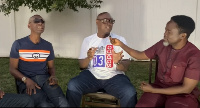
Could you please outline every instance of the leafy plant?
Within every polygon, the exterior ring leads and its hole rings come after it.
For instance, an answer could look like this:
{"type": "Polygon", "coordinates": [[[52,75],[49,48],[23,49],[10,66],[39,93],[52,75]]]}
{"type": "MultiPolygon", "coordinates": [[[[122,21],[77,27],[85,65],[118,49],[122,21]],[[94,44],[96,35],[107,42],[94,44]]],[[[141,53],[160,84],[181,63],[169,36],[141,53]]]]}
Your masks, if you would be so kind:
{"type": "Polygon", "coordinates": [[[66,8],[72,9],[72,10],[77,12],[78,10],[78,8],[84,8],[89,9],[96,8],[100,8],[100,4],[103,2],[100,0],[0,0],[0,12],[4,12],[5,16],[6,15],[10,14],[12,10],[17,11],[19,11],[19,7],[21,6],[25,6],[29,7],[30,10],[31,8],[31,12],[45,9],[47,13],[52,11],[53,10],[61,12],[62,11],[66,8]]]}

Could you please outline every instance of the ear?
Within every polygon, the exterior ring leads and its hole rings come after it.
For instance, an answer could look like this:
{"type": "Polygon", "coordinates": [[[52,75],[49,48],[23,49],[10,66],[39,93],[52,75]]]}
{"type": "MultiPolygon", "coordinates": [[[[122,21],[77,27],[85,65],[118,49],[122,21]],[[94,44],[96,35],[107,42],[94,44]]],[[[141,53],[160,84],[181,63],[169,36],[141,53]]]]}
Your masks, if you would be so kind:
{"type": "Polygon", "coordinates": [[[28,25],[28,28],[30,28],[30,22],[28,25]]]}
{"type": "Polygon", "coordinates": [[[181,33],[180,36],[181,34],[181,39],[187,38],[187,34],[185,33],[181,33]]]}
{"type": "Polygon", "coordinates": [[[96,20],[96,26],[98,24],[98,20],[96,20]]]}

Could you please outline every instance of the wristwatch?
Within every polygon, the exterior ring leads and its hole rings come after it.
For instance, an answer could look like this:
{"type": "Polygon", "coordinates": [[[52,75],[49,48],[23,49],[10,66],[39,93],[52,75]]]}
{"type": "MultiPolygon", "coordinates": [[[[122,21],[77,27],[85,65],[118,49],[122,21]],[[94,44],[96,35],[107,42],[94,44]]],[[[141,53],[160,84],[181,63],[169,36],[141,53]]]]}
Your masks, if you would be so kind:
{"type": "Polygon", "coordinates": [[[27,78],[26,77],[22,77],[22,81],[25,83],[27,78]]]}

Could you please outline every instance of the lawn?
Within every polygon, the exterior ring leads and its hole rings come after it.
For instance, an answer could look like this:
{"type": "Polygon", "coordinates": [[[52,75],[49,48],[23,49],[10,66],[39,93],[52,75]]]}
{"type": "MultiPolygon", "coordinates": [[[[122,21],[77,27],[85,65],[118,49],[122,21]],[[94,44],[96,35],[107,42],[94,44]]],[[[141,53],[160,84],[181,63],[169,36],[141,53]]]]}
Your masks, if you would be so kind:
{"type": "MultiPolygon", "coordinates": [[[[61,87],[64,93],[66,92],[67,86],[68,81],[72,78],[79,74],[80,70],[79,69],[78,61],[77,59],[61,58],[57,58],[55,59],[56,75],[59,80],[59,84],[61,87]]],[[[138,95],[138,99],[139,99],[142,93],[142,92],[139,88],[141,82],[144,81],[148,82],[149,63],[150,62],[140,61],[132,61],[131,65],[130,65],[129,69],[126,73],[126,74],[130,79],[130,80],[135,87],[136,87],[138,95]]],[[[14,81],[14,77],[9,73],[9,58],[0,58],[0,88],[7,93],[16,93],[15,85],[14,81]]],[[[153,61],[153,66],[154,68],[155,64],[153,61]]]]}

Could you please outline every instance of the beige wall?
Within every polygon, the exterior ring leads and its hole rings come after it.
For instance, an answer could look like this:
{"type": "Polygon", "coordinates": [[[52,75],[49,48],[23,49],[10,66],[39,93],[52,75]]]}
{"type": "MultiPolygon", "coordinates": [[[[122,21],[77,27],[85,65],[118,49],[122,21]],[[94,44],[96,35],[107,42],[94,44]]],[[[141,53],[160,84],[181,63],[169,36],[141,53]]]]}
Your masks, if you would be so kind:
{"type": "Polygon", "coordinates": [[[14,14],[12,13],[8,16],[4,16],[4,14],[2,13],[0,13],[0,57],[8,57],[9,55],[9,54],[11,47],[12,43],[15,39],[15,29],[14,14]]]}
{"type": "Polygon", "coordinates": [[[195,34],[194,42],[196,46],[200,49],[200,1],[196,0],[198,1],[197,4],[198,5],[196,17],[196,28],[195,33],[192,34],[195,34]]]}
{"type": "Polygon", "coordinates": [[[88,10],[84,9],[80,10],[78,13],[71,10],[66,10],[61,13],[60,12],[56,12],[46,13],[45,11],[35,12],[31,13],[27,8],[24,8],[20,11],[15,13],[16,25],[16,38],[18,39],[22,37],[26,36],[30,34],[30,31],[27,27],[27,25],[29,17],[35,14],[39,14],[40,15],[44,18],[46,22],[46,26],[45,31],[42,35],[42,37],[52,43],[54,48],[55,54],[56,56],[61,57],[77,58],[79,56],[80,48],[83,38],[91,34],[92,32],[92,22],[91,24],[92,16],[92,10],[88,10]]]}
{"type": "Polygon", "coordinates": [[[200,43],[198,42],[200,39],[200,7],[199,9],[200,3],[196,0],[102,0],[104,1],[100,9],[95,9],[89,10],[85,9],[81,9],[78,13],[68,9],[66,9],[62,12],[56,12],[46,13],[45,11],[35,12],[31,13],[29,9],[22,7],[19,12],[12,12],[12,14],[8,16],[4,16],[3,13],[0,13],[0,51],[0,57],[8,57],[9,55],[11,45],[15,39],[18,39],[27,35],[31,33],[27,27],[29,17],[35,14],[40,14],[46,21],[46,27],[45,31],[41,36],[52,43],[55,51],[55,55],[61,57],[74,58],[78,58],[80,50],[80,47],[84,37],[88,36],[96,32],[96,27],[95,20],[98,13],[106,11],[110,12],[113,17],[116,21],[113,28],[112,32],[125,37],[127,41],[129,46],[138,50],[144,50],[163,38],[163,35],[166,23],[169,21],[171,16],[179,14],[182,14],[190,16],[195,20],[196,24],[196,30],[192,34],[189,40],[193,43],[200,49],[200,43]]]}
{"type": "MultiPolygon", "coordinates": [[[[128,43],[131,47],[142,51],[148,48],[158,41],[163,38],[164,31],[165,29],[166,23],[170,20],[171,16],[183,14],[192,17],[195,21],[198,26],[200,23],[196,18],[197,14],[197,3],[198,0],[148,0],[104,0],[104,4],[103,2],[101,9],[97,9],[97,13],[103,12],[108,10],[116,20],[116,22],[114,25],[113,32],[114,32],[125,37],[128,43]]],[[[200,48],[196,39],[194,38],[198,38],[197,37],[194,31],[189,39],[189,40],[200,48]]],[[[200,8],[199,10],[198,12],[200,12],[200,8]]],[[[199,30],[198,33],[200,32],[199,30]]]]}

